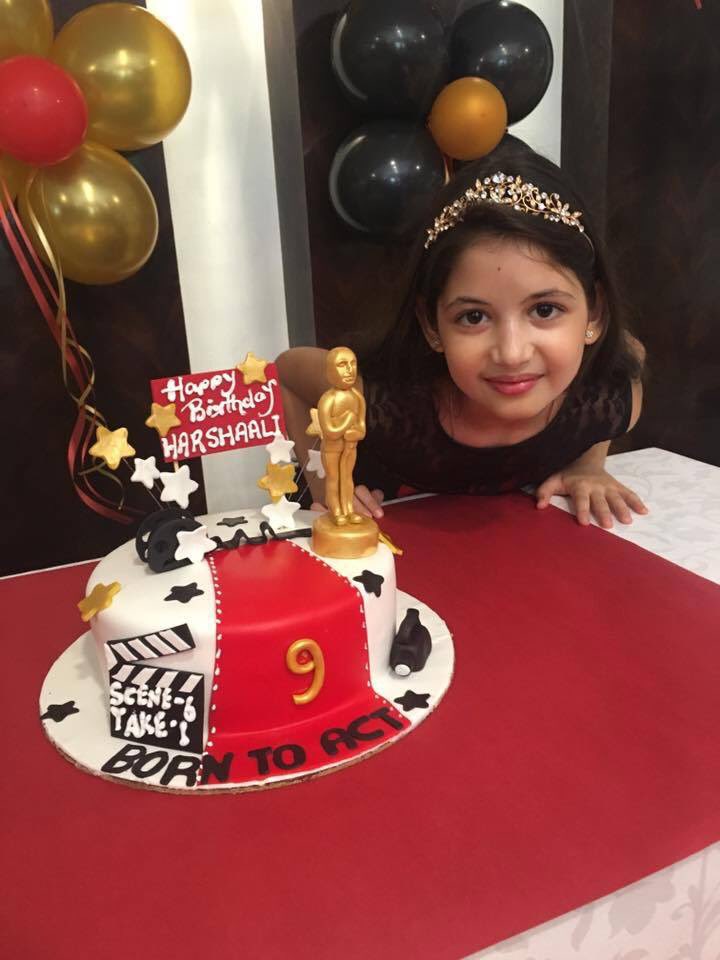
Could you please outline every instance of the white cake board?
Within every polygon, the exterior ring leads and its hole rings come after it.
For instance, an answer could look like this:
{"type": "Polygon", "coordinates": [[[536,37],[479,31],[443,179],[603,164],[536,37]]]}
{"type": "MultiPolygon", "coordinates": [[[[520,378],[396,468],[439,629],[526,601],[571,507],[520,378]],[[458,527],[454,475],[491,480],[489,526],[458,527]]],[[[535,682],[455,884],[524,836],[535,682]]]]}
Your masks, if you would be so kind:
{"type": "MultiPolygon", "coordinates": [[[[454,650],[451,635],[444,621],[426,605],[405,593],[397,591],[397,627],[401,622],[408,608],[418,608],[421,622],[431,633],[432,651],[423,670],[404,677],[397,676],[387,664],[370,664],[372,687],[405,716],[411,725],[391,738],[381,741],[377,747],[329,761],[326,766],[310,771],[293,772],[242,783],[213,783],[189,788],[180,776],[181,785],[161,785],[161,779],[167,765],[140,779],[132,770],[118,773],[103,772],[102,767],[128,742],[111,736],[106,690],[91,632],[85,633],[69,646],[53,664],[44,681],[40,697],[40,715],[42,719],[49,706],[74,702],[75,711],[58,721],[49,718],[42,720],[46,735],[63,755],[87,772],[129,785],[175,793],[202,795],[263,789],[306,780],[332,772],[365,759],[394,743],[413,730],[431,714],[449,687],[454,669],[454,650]],[[406,710],[394,701],[409,690],[427,695],[427,708],[416,707],[406,710]]],[[[180,751],[163,749],[169,761],[175,756],[189,756],[180,751]]]]}

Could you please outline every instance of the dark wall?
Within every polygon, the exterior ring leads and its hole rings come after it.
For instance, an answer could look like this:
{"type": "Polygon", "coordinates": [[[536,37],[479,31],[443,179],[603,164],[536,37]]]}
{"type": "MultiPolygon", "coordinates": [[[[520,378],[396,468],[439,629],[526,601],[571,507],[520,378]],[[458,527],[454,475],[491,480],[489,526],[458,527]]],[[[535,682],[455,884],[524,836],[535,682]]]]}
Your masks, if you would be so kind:
{"type": "Polygon", "coordinates": [[[608,237],[636,315],[636,328],[648,351],[650,376],[642,419],[623,444],[634,447],[658,446],[720,466],[720,180],[720,5],[706,1],[698,12],[691,0],[637,0],[615,4],[607,186],[608,237]]]}
{"type": "MultiPolygon", "coordinates": [[[[2,234],[0,238],[0,300],[3,318],[0,327],[0,374],[4,467],[2,474],[4,514],[0,575],[99,556],[133,535],[134,529],[93,514],[76,496],[66,467],[66,448],[77,410],[62,385],[59,352],[2,234]]],[[[93,287],[67,282],[68,310],[78,338],[94,359],[97,379],[96,404],[113,429],[125,425],[139,456],[160,455],[157,434],[143,425],[150,406],[149,379],[189,369],[162,145],[127,155],[147,181],[158,206],[160,228],[157,246],[148,263],[133,277],[117,285],[93,287]]],[[[75,13],[92,4],[79,0],[52,0],[56,31],[75,13]]],[[[126,482],[129,502],[148,512],[153,507],[143,488],[129,482],[130,473],[121,466],[118,473],[126,482]]],[[[195,480],[202,481],[198,460],[191,467],[195,480]]],[[[116,496],[112,485],[105,490],[108,496],[116,496]]],[[[201,508],[200,491],[195,506],[201,508]]]]}
{"type": "Polygon", "coordinates": [[[313,291],[317,344],[332,347],[343,336],[361,331],[370,319],[396,306],[398,291],[397,276],[403,262],[404,246],[398,243],[386,243],[357,233],[337,217],[330,203],[328,191],[328,174],[334,153],[344,137],[364,121],[350,108],[340,91],[332,73],[329,54],[331,30],[337,14],[345,5],[343,0],[296,0],[293,5],[297,43],[298,81],[300,103],[313,291]]]}
{"type": "Polygon", "coordinates": [[[563,20],[563,57],[561,166],[581,190],[581,194],[591,210],[599,230],[604,230],[606,211],[607,165],[612,53],[612,35],[614,3],[610,0],[565,0],[563,20]]]}

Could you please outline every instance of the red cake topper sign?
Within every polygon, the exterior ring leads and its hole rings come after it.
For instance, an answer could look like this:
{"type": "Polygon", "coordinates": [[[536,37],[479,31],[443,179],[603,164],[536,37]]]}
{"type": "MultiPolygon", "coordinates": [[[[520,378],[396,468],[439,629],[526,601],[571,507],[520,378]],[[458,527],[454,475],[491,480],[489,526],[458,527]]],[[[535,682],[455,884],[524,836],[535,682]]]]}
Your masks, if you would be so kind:
{"type": "Polygon", "coordinates": [[[164,460],[168,462],[193,458],[204,455],[268,443],[278,431],[284,435],[284,421],[276,365],[260,361],[263,368],[249,374],[239,366],[231,369],[195,374],[187,374],[151,381],[153,416],[174,424],[165,430],[159,430],[164,460]]]}

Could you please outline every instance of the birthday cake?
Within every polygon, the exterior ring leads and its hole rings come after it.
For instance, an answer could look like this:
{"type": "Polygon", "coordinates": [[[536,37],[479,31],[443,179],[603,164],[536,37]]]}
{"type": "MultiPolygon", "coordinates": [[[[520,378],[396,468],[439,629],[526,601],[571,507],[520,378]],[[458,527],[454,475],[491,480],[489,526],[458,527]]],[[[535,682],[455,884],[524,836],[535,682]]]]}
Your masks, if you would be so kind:
{"type": "Polygon", "coordinates": [[[312,550],[309,528],[293,539],[273,539],[259,509],[202,518],[205,535],[238,546],[213,550],[200,561],[156,574],[140,556],[135,541],[124,544],[98,563],[88,582],[86,593],[100,608],[91,617],[91,627],[55,664],[42,688],[41,705],[48,733],[62,751],[93,772],[159,788],[200,791],[256,787],[317,774],[375,751],[412,729],[428,715],[449,685],[453,663],[452,643],[445,624],[425,605],[396,589],[394,556],[383,543],[371,557],[355,559],[319,558],[312,550]],[[50,706],[72,699],[74,712],[60,723],[51,722],[50,706]]]}
{"type": "MultiPolygon", "coordinates": [[[[195,518],[188,510],[188,497],[196,486],[185,467],[161,474],[153,459],[135,461],[134,477],[147,486],[159,478],[163,488],[161,499],[178,505],[154,511],[140,526],[135,540],[118,547],[96,565],[78,607],[89,628],[53,665],[43,686],[39,705],[47,734],[63,753],[92,773],[159,789],[199,793],[257,788],[314,776],[367,756],[412,730],[431,712],[451,682],[454,656],[451,638],[443,621],[425,605],[396,589],[395,546],[370,520],[348,511],[339,522],[299,508],[284,497],[295,488],[291,467],[274,464],[292,445],[278,434],[267,448],[272,458],[259,484],[271,494],[271,505],[195,518]]],[[[333,469],[332,455],[322,461],[333,469]]]]}

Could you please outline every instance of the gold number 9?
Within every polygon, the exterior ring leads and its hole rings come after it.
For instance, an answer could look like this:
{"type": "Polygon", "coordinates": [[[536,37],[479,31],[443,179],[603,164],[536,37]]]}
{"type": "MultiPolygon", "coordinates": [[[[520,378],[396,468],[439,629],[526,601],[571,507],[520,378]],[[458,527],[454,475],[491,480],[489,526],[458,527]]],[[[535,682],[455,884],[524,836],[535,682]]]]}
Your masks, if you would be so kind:
{"type": "Polygon", "coordinates": [[[310,686],[301,693],[293,694],[293,700],[298,705],[308,704],[316,698],[324,683],[325,671],[324,657],[321,648],[313,639],[301,639],[294,642],[288,649],[286,655],[286,663],[289,670],[294,673],[300,675],[315,672],[310,686]]]}

